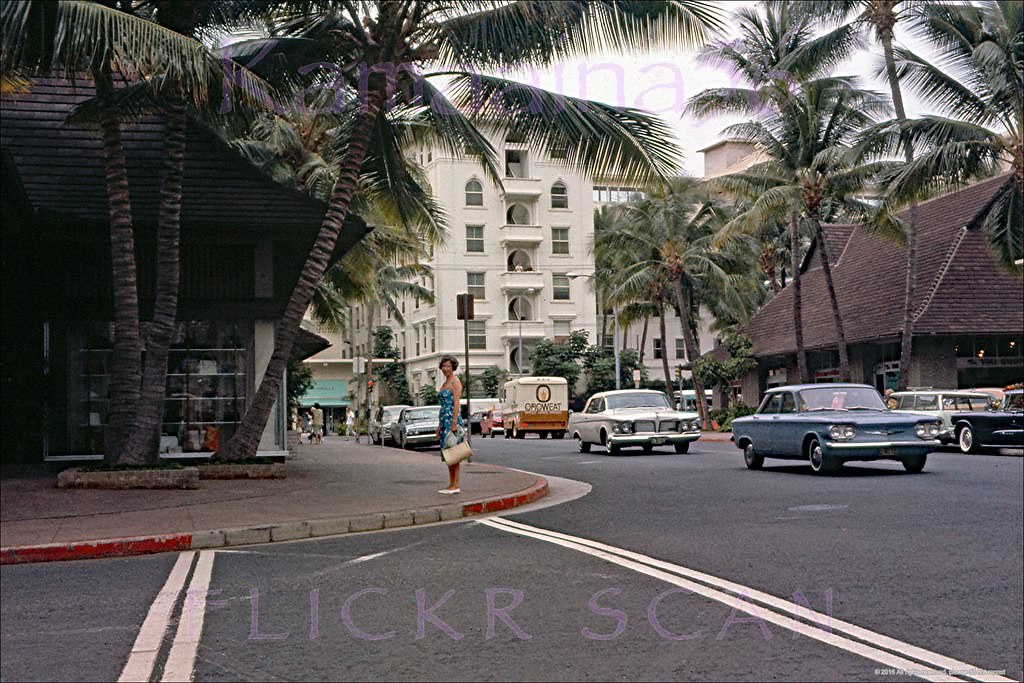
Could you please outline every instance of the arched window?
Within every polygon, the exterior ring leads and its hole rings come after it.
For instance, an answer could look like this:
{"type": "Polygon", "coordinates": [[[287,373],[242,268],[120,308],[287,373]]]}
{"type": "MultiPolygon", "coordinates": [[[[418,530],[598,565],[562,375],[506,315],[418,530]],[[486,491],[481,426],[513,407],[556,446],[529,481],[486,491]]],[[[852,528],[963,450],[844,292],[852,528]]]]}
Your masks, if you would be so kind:
{"type": "Polygon", "coordinates": [[[507,270],[510,272],[520,272],[533,270],[529,254],[522,250],[517,249],[510,253],[507,260],[507,270]]]}
{"type": "Polygon", "coordinates": [[[531,220],[529,210],[521,204],[513,204],[508,207],[506,214],[506,223],[510,225],[529,225],[531,220]]]}
{"type": "Polygon", "coordinates": [[[524,296],[513,297],[509,304],[508,311],[508,320],[515,321],[521,320],[528,321],[533,319],[532,314],[532,305],[529,299],[524,296]]]}
{"type": "Polygon", "coordinates": [[[465,204],[468,206],[483,206],[483,191],[481,183],[476,180],[469,180],[465,186],[465,204]]]}
{"type": "Polygon", "coordinates": [[[551,208],[560,208],[564,209],[568,208],[568,195],[567,186],[560,181],[553,184],[551,188],[551,208]]]}

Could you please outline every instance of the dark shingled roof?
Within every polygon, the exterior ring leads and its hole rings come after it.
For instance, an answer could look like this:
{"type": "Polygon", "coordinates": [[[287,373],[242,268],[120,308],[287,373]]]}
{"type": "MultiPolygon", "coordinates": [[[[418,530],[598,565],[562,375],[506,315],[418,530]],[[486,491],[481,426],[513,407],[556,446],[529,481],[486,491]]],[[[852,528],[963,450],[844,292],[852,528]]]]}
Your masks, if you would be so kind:
{"type": "MultiPolygon", "coordinates": [[[[974,219],[1008,176],[999,176],[918,205],[918,263],[914,335],[945,334],[971,335],[1019,333],[1024,327],[1024,289],[1020,275],[1011,274],[1001,267],[987,246],[985,237],[974,219]]],[[[847,340],[851,344],[898,338],[902,326],[906,254],[905,247],[873,234],[867,226],[826,226],[834,278],[847,340]],[[836,254],[835,245],[845,244],[836,254]]],[[[795,352],[792,311],[792,289],[791,284],[766,304],[751,320],[749,330],[757,356],[781,355],[795,352]]],[[[830,302],[820,267],[812,264],[801,278],[805,347],[810,350],[834,346],[836,340],[830,302]]]]}
{"type": "MultiPolygon", "coordinates": [[[[16,169],[25,198],[34,210],[90,221],[109,221],[100,136],[97,129],[65,124],[65,118],[75,104],[94,96],[93,84],[87,79],[41,78],[33,81],[30,92],[5,95],[0,103],[0,144],[16,169]]],[[[315,232],[302,231],[303,239],[313,237],[327,206],[294,189],[276,184],[245,160],[225,142],[193,121],[188,128],[181,225],[272,233],[280,237],[300,226],[315,232]]],[[[121,126],[129,174],[134,224],[155,224],[159,200],[160,165],[163,157],[161,117],[153,116],[121,126]]],[[[351,245],[365,234],[363,223],[354,217],[350,225],[359,236],[343,234],[341,241],[351,245]]]]}

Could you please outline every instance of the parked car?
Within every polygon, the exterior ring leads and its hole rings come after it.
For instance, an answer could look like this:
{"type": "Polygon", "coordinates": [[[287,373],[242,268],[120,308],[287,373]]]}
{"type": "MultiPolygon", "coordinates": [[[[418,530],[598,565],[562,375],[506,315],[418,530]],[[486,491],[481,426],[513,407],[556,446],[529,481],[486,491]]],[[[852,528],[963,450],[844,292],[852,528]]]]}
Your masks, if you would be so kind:
{"type": "Polygon", "coordinates": [[[402,410],[411,406],[404,405],[392,405],[379,407],[370,422],[368,429],[370,438],[374,444],[381,444],[396,443],[393,438],[393,429],[398,420],[402,410]]]}
{"type": "Polygon", "coordinates": [[[463,398],[459,401],[464,420],[468,412],[471,433],[480,433],[482,420],[487,411],[493,409],[501,407],[499,398],[475,398],[467,399],[463,398]]]}
{"type": "Polygon", "coordinates": [[[942,430],[937,438],[944,444],[956,442],[951,417],[954,413],[985,411],[990,408],[992,401],[991,395],[984,393],[959,390],[912,390],[892,393],[889,398],[896,401],[895,412],[912,413],[920,414],[942,420],[942,430]]]}
{"type": "Polygon", "coordinates": [[[690,444],[701,436],[698,413],[675,411],[668,396],[662,392],[647,390],[621,390],[597,393],[591,397],[581,412],[572,414],[569,419],[568,429],[580,452],[587,453],[593,444],[601,445],[614,455],[625,447],[639,447],[650,453],[656,446],[672,445],[677,453],[687,453],[690,444]]]}
{"type": "Polygon", "coordinates": [[[965,453],[978,453],[987,448],[1009,447],[1014,448],[1024,448],[1024,388],[1004,391],[1001,409],[984,412],[958,413],[952,416],[955,436],[961,451],[965,453]]]}
{"type": "Polygon", "coordinates": [[[494,437],[496,433],[500,434],[504,434],[503,422],[501,409],[496,408],[486,412],[481,422],[481,436],[487,436],[494,437]]]}
{"type": "Polygon", "coordinates": [[[810,384],[779,387],[768,391],[755,414],[732,420],[733,441],[743,452],[748,469],[761,469],[765,457],[808,460],[814,473],[830,473],[848,461],[899,460],[908,472],[917,473],[924,468],[928,453],[941,445],[937,438],[942,428],[939,420],[914,414],[898,413],[887,409],[879,393],[872,386],[856,384],[810,384]]]}
{"type": "Polygon", "coordinates": [[[439,406],[425,406],[423,407],[412,407],[403,409],[393,431],[393,439],[402,449],[411,449],[423,445],[431,445],[439,447],[439,440],[437,433],[439,426],[439,406]]]}

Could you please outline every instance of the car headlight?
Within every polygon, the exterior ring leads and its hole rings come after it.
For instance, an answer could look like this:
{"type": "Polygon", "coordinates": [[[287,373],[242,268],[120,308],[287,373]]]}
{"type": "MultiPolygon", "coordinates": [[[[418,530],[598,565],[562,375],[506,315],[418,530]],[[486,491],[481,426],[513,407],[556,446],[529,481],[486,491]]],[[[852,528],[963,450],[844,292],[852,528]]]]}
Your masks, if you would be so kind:
{"type": "Polygon", "coordinates": [[[613,427],[613,432],[620,434],[627,434],[632,433],[633,429],[632,427],[632,423],[628,422],[616,422],[613,427]]]}
{"type": "Polygon", "coordinates": [[[679,424],[679,431],[684,432],[691,432],[700,430],[700,420],[681,420],[679,424]]]}
{"type": "Polygon", "coordinates": [[[843,441],[852,439],[856,435],[856,431],[853,425],[831,425],[829,428],[829,435],[832,440],[843,441]]]}
{"type": "Polygon", "coordinates": [[[936,437],[941,430],[941,425],[938,423],[928,423],[922,422],[915,425],[915,432],[918,437],[924,439],[931,439],[936,437]]]}

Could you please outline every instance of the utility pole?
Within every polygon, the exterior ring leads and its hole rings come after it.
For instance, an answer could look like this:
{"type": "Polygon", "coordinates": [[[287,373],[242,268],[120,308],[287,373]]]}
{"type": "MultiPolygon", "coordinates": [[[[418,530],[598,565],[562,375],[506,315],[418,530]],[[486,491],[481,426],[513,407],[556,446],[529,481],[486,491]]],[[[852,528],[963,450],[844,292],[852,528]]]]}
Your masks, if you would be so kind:
{"type": "MultiPolygon", "coordinates": [[[[468,322],[474,319],[474,296],[470,294],[457,294],[457,319],[464,321],[464,339],[466,378],[465,394],[467,411],[467,426],[466,439],[467,443],[471,443],[472,423],[471,400],[471,382],[468,335],[468,322]]],[[[461,406],[456,406],[457,410],[461,411],[461,406]]]]}

